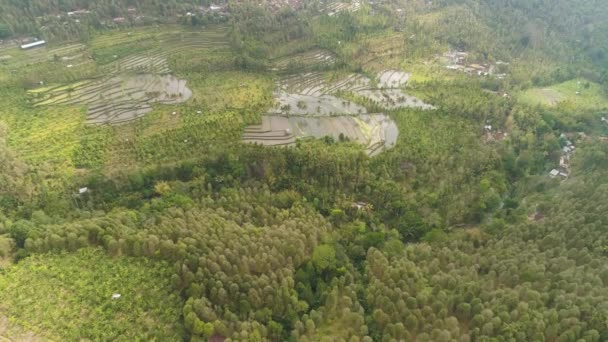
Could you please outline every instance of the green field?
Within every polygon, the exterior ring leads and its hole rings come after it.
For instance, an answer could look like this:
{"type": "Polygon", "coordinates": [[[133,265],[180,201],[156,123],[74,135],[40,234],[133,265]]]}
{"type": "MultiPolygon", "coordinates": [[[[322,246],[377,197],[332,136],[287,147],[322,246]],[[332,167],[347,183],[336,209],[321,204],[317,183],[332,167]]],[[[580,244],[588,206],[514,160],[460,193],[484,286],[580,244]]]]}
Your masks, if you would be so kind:
{"type": "Polygon", "coordinates": [[[171,284],[169,267],[165,264],[141,259],[108,257],[100,250],[85,249],[72,254],[50,254],[34,256],[0,271],[0,315],[8,316],[9,322],[46,339],[57,340],[112,340],[131,341],[136,340],[179,341],[183,330],[179,322],[182,300],[175,293],[171,284]],[[117,300],[110,299],[114,293],[121,293],[121,298],[117,300]]]}
{"type": "Polygon", "coordinates": [[[574,108],[583,109],[604,109],[608,108],[608,97],[604,90],[598,84],[582,79],[575,79],[562,83],[553,85],[549,87],[529,89],[518,94],[518,99],[522,102],[531,105],[542,105],[552,107],[560,105],[570,106],[574,108]]]}

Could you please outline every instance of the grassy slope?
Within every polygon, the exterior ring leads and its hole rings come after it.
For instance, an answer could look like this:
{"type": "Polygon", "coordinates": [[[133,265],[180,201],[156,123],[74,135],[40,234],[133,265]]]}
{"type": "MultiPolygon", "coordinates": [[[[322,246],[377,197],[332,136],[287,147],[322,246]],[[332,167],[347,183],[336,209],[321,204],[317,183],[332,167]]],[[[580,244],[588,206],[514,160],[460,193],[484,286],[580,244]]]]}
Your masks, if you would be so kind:
{"type": "Polygon", "coordinates": [[[587,90],[584,86],[587,81],[583,79],[575,79],[559,84],[553,85],[549,87],[541,88],[535,88],[524,91],[518,95],[520,101],[532,105],[554,106],[563,103],[568,103],[577,108],[584,109],[599,109],[608,108],[608,98],[603,92],[599,85],[589,82],[589,87],[587,90]],[[580,91],[580,95],[575,94],[580,91]]]}
{"type": "Polygon", "coordinates": [[[125,340],[146,340],[173,341],[180,340],[182,333],[180,321],[181,300],[174,292],[169,279],[170,270],[165,265],[143,260],[129,258],[113,259],[106,256],[100,251],[87,249],[71,254],[34,256],[0,273],[0,311],[9,317],[10,321],[49,339],[60,340],[100,339],[111,340],[118,338],[125,340]],[[114,302],[110,298],[116,291],[123,296],[114,302]]]}

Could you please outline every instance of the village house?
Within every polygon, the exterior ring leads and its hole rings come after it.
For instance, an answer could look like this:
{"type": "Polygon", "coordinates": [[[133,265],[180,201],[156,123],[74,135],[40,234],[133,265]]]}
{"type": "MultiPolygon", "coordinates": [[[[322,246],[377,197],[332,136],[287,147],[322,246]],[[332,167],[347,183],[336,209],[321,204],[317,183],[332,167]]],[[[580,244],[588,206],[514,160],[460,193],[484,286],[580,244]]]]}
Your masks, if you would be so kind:
{"type": "Polygon", "coordinates": [[[351,208],[355,209],[359,212],[370,212],[372,209],[372,205],[366,202],[358,201],[360,202],[353,203],[351,204],[351,208]]]}
{"type": "MultiPolygon", "coordinates": [[[[560,138],[565,140],[564,142],[565,146],[563,146],[561,151],[562,153],[560,157],[558,169],[553,169],[549,174],[550,177],[553,178],[559,177],[566,178],[570,175],[570,164],[571,156],[574,152],[576,148],[573,143],[569,139],[574,135],[571,133],[564,134],[560,134],[560,138]]],[[[581,136],[580,132],[578,136],[581,136]]]]}
{"type": "Polygon", "coordinates": [[[568,176],[568,175],[567,171],[556,169],[554,169],[550,171],[550,177],[554,179],[555,178],[559,177],[563,178],[567,178],[568,176]]]}
{"type": "Polygon", "coordinates": [[[85,15],[91,13],[89,10],[85,10],[81,9],[80,10],[70,11],[72,12],[67,12],[67,15],[70,16],[76,16],[85,15]]]}
{"type": "Polygon", "coordinates": [[[444,54],[443,56],[447,59],[449,64],[454,65],[465,65],[468,57],[468,53],[466,52],[456,52],[450,51],[445,53],[444,54]]]}
{"type": "Polygon", "coordinates": [[[452,70],[462,71],[464,70],[464,66],[455,64],[454,65],[450,65],[446,66],[447,69],[452,70]]]}
{"type": "Polygon", "coordinates": [[[34,42],[22,45],[21,44],[21,49],[24,50],[36,48],[46,45],[46,41],[42,40],[34,42]]]}

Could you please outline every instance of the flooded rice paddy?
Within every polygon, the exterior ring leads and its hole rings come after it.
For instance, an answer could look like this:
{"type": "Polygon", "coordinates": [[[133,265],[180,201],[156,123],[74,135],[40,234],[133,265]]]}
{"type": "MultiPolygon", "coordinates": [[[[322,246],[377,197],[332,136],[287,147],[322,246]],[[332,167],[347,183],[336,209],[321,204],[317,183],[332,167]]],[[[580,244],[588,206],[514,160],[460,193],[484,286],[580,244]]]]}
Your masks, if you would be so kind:
{"type": "Polygon", "coordinates": [[[35,106],[54,105],[87,105],[87,122],[91,124],[116,124],[130,121],[143,116],[152,110],[151,105],[155,103],[172,104],[182,103],[191,98],[192,92],[186,85],[186,81],[170,75],[140,74],[136,75],[121,75],[95,80],[88,80],[65,86],[43,88],[30,91],[35,106]]]}
{"type": "Polygon", "coordinates": [[[266,115],[262,117],[262,123],[258,125],[253,125],[246,128],[243,137],[243,142],[272,146],[289,146],[295,144],[297,139],[306,138],[322,138],[330,135],[337,141],[343,138],[359,143],[365,146],[368,154],[373,156],[384,150],[392,147],[396,144],[398,135],[398,128],[392,119],[384,114],[363,114],[356,116],[322,116],[318,117],[266,115]]]}

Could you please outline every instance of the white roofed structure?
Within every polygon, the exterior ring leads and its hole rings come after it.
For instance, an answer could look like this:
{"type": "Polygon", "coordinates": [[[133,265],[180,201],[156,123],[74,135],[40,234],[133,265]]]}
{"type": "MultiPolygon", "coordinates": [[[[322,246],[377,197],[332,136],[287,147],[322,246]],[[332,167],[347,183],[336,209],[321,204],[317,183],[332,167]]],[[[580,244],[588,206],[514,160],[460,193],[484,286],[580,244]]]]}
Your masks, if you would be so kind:
{"type": "Polygon", "coordinates": [[[21,49],[28,49],[43,46],[47,43],[46,42],[45,40],[41,40],[35,42],[23,45],[21,45],[21,49]]]}

